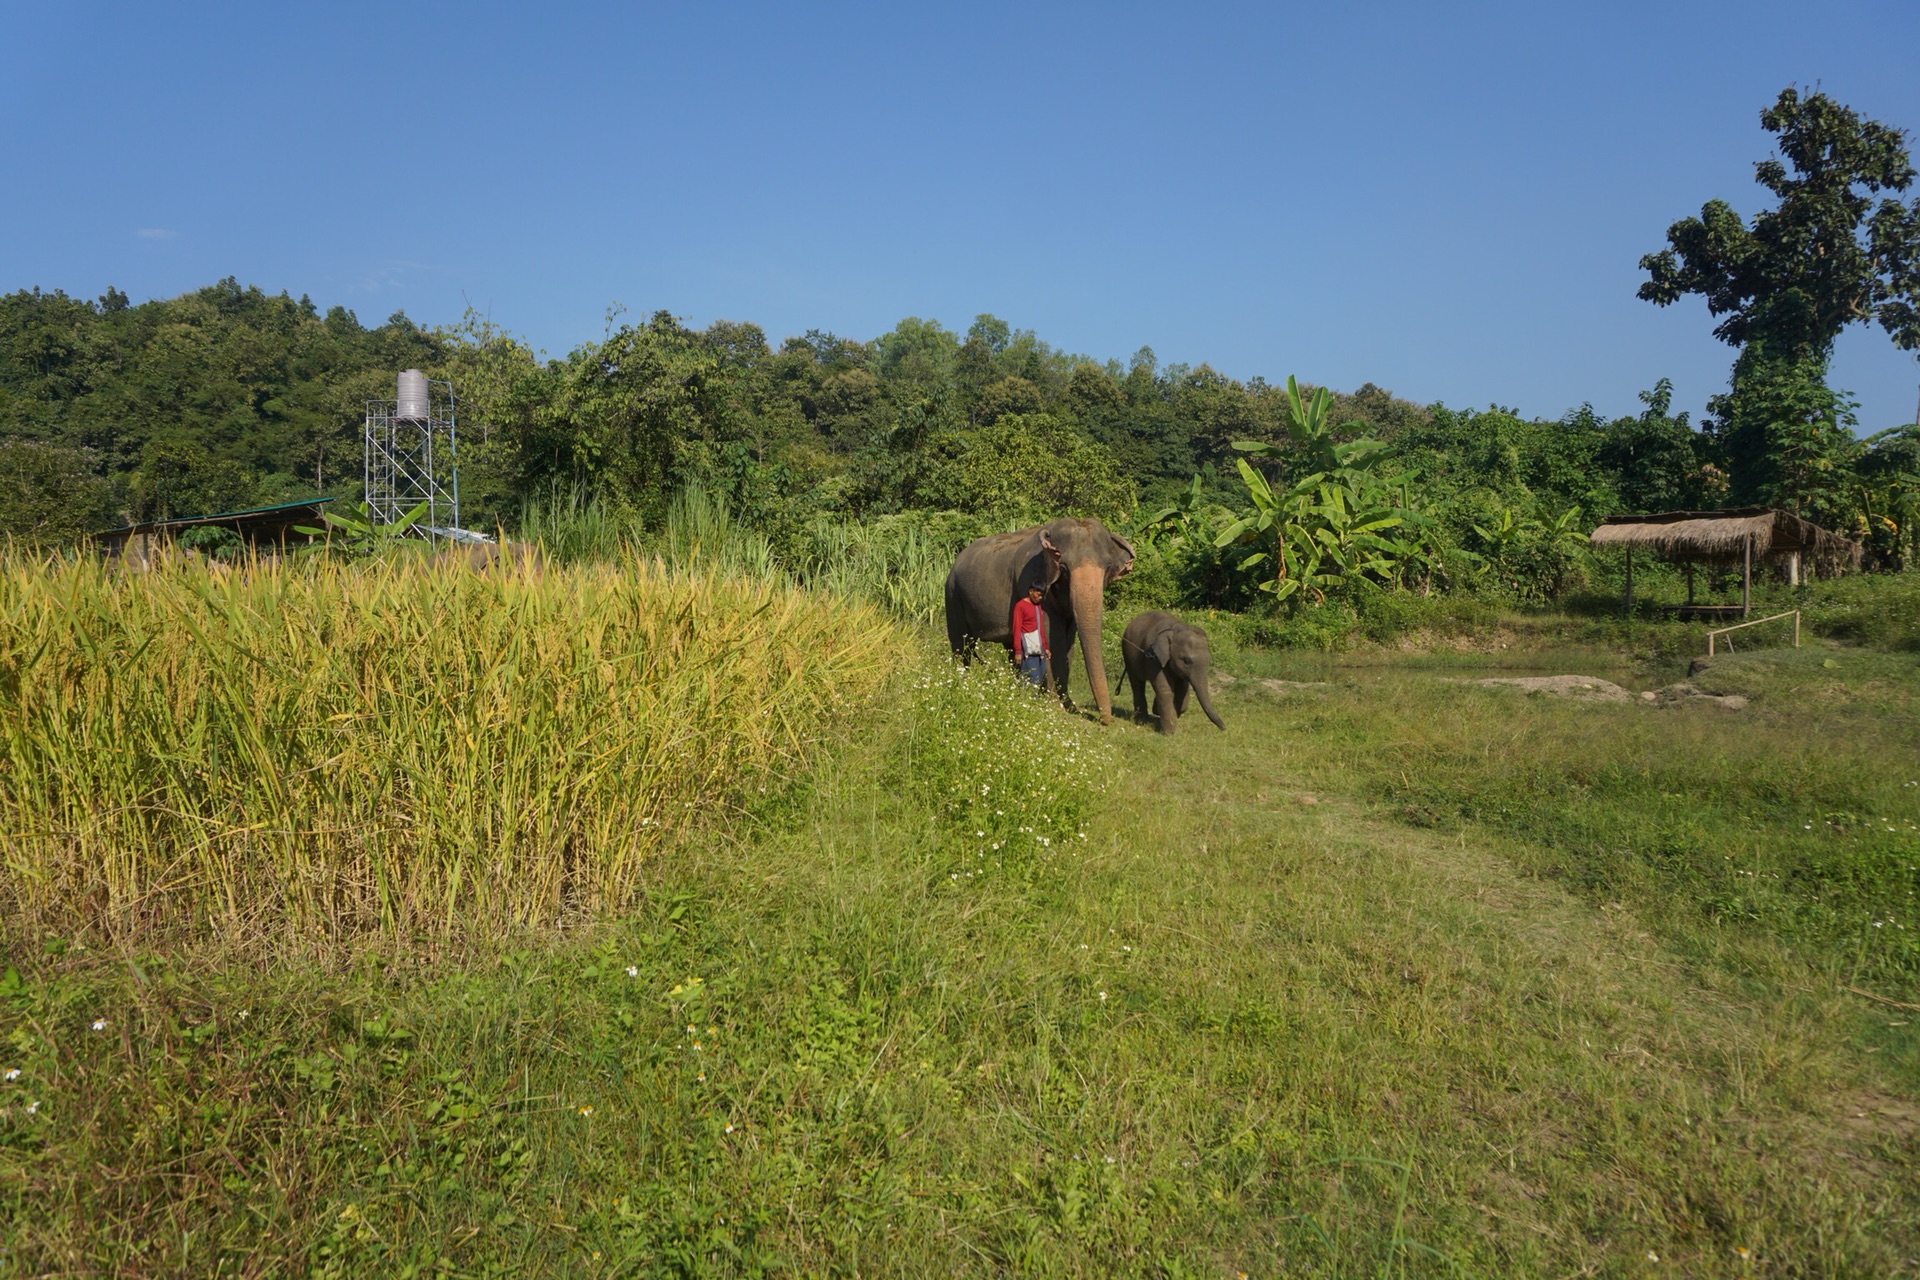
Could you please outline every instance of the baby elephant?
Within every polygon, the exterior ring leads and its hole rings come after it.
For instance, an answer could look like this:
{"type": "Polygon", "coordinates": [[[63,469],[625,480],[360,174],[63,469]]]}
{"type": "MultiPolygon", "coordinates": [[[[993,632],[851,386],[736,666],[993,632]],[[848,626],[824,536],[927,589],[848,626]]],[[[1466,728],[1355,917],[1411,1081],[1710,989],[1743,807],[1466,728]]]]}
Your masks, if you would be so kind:
{"type": "Polygon", "coordinates": [[[1210,654],[1206,632],[1165,612],[1151,611],[1136,616],[1126,627],[1121,643],[1126,672],[1132,688],[1136,721],[1146,720],[1144,688],[1150,682],[1154,690],[1154,713],[1158,716],[1162,733],[1175,732],[1178,716],[1184,712],[1190,688],[1196,694],[1202,710],[1218,729],[1226,726],[1211,706],[1207,678],[1210,654]]]}

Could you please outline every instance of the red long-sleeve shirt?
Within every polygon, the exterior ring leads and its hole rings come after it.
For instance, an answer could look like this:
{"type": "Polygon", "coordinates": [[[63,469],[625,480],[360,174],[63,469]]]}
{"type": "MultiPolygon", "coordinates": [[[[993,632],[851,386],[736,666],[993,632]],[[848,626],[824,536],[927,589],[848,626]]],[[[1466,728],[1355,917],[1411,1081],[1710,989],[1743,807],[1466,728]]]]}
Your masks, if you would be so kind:
{"type": "Polygon", "coordinates": [[[1011,615],[1012,645],[1016,660],[1023,657],[1022,638],[1028,632],[1040,631],[1042,655],[1050,653],[1042,611],[1027,597],[1023,596],[1015,602],[1011,615]]]}

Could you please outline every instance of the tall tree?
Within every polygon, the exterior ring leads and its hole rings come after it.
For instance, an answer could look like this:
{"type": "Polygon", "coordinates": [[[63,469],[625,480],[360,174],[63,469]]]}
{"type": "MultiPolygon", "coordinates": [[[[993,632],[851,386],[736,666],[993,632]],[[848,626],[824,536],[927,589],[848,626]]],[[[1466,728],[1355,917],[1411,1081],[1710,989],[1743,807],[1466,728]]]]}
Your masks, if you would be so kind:
{"type": "Polygon", "coordinates": [[[1779,155],[1756,163],[1756,178],[1778,201],[1748,222],[1720,199],[1668,228],[1668,248],[1640,260],[1649,275],[1637,295],[1664,307],[1691,293],[1704,296],[1720,339],[1740,348],[1728,393],[1711,402],[1712,428],[1730,466],[1736,499],[1780,503],[1828,515],[1835,493],[1825,478],[1837,474],[1852,445],[1847,402],[1824,384],[1834,340],[1851,323],[1878,323],[1901,349],[1920,349],[1920,200],[1908,205],[1882,192],[1904,192],[1915,179],[1904,132],[1867,119],[1818,92],[1803,97],[1791,87],[1760,115],[1763,128],[1776,136],[1779,155]]]}

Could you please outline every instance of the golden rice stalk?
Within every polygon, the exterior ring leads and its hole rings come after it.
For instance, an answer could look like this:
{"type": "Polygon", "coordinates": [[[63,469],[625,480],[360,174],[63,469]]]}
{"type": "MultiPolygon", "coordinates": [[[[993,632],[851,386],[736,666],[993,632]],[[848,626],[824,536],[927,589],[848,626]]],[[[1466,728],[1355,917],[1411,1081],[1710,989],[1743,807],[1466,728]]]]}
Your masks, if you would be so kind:
{"type": "Polygon", "coordinates": [[[707,824],[806,762],[810,749],[877,690],[893,628],[875,610],[757,582],[643,565],[537,573],[435,569],[421,562],[313,562],[212,576],[191,566],[121,578],[94,564],[0,565],[0,930],[135,937],[186,934],[327,949],[364,934],[441,937],[544,926],[619,911],[633,898],[643,862],[695,823],[707,824]]]}

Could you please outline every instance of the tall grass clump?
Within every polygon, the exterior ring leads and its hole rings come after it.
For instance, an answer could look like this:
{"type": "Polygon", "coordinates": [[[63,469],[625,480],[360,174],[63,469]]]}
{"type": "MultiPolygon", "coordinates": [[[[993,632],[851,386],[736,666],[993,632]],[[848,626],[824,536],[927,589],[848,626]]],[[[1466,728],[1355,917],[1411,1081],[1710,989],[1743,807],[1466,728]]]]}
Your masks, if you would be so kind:
{"type": "Polygon", "coordinates": [[[695,482],[674,493],[657,528],[649,528],[639,515],[582,490],[550,492],[545,499],[530,499],[523,508],[517,534],[521,540],[538,543],[547,557],[562,564],[625,563],[637,557],[652,557],[677,570],[698,569],[759,578],[775,577],[781,570],[768,537],[737,520],[725,500],[695,482]]]}
{"type": "Polygon", "coordinates": [[[675,567],[688,568],[697,566],[760,579],[774,578],[781,571],[768,536],[738,521],[722,496],[713,495],[700,484],[691,484],[678,491],[670,502],[662,528],[647,540],[647,550],[675,567]]]}
{"type": "Polygon", "coordinates": [[[795,576],[810,587],[881,606],[907,621],[930,626],[944,618],[944,582],[957,550],[915,524],[883,520],[866,525],[823,519],[808,527],[805,548],[796,559],[795,576]]]}
{"type": "Polygon", "coordinates": [[[547,558],[564,565],[619,561],[631,558],[643,537],[637,519],[577,488],[567,492],[555,488],[543,497],[531,497],[522,507],[517,538],[539,544],[547,558]]]}
{"type": "Polygon", "coordinates": [[[907,622],[931,626],[944,615],[944,579],[958,549],[993,526],[957,513],[940,513],[932,517],[882,516],[865,523],[823,516],[789,530],[779,541],[736,516],[725,498],[694,482],[673,495],[657,528],[649,528],[634,514],[577,490],[528,501],[522,511],[517,538],[540,544],[547,558],[561,564],[620,563],[639,557],[655,557],[677,570],[699,568],[758,578],[780,578],[811,590],[878,605],[907,622]]]}
{"type": "Polygon", "coordinates": [[[770,582],[642,564],[534,574],[437,570],[421,563],[317,561],[218,577],[188,569],[117,578],[94,564],[0,566],[0,931],[137,938],[159,934],[276,941],[320,952],[362,935],[444,938],[546,926],[618,911],[631,901],[647,858],[805,764],[811,747],[879,686],[891,626],[874,610],[810,598],[770,582]]]}

